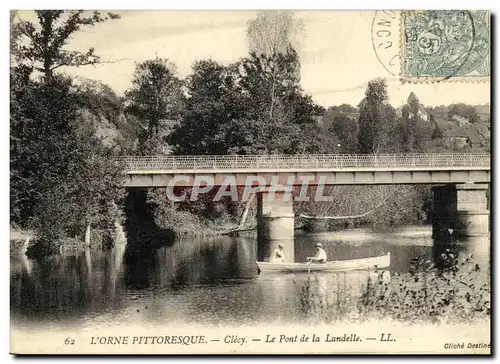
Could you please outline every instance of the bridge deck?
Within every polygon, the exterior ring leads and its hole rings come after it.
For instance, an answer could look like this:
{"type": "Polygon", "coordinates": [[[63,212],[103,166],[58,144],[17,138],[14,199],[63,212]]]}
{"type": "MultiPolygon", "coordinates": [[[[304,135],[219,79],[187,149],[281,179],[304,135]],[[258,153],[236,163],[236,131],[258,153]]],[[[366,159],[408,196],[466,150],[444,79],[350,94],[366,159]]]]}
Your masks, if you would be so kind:
{"type": "Polygon", "coordinates": [[[120,159],[128,173],[138,174],[145,173],[166,173],[170,174],[185,173],[199,173],[208,171],[237,172],[264,172],[295,171],[322,171],[341,170],[345,171],[390,170],[422,171],[427,170],[490,170],[490,154],[453,154],[405,154],[383,155],[342,155],[338,154],[330,155],[227,155],[215,156],[211,155],[189,156],[132,157],[124,157],[120,159]]]}

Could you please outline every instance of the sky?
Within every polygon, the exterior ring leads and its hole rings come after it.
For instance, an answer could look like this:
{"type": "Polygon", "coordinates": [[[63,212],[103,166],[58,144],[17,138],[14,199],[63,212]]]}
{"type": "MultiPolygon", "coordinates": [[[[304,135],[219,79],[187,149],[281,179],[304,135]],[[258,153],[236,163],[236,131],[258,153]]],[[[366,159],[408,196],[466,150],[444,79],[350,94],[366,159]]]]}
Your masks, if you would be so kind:
{"type": "MultiPolygon", "coordinates": [[[[131,86],[131,80],[136,63],[157,57],[167,58],[175,64],[180,77],[187,77],[194,61],[210,58],[223,64],[229,64],[245,56],[249,52],[246,37],[247,21],[256,17],[256,11],[148,11],[116,11],[121,15],[121,19],[107,21],[90,28],[83,29],[71,39],[69,48],[84,51],[93,46],[102,59],[111,62],[95,66],[66,69],[64,71],[74,76],[98,80],[109,85],[120,95],[131,86]]],[[[388,72],[379,59],[387,61],[383,54],[377,57],[372,40],[372,24],[376,13],[372,11],[296,11],[293,15],[303,23],[303,30],[298,49],[301,62],[301,84],[306,93],[312,96],[313,100],[324,107],[345,103],[357,105],[363,97],[368,80],[383,76],[387,80],[390,103],[397,107],[405,102],[410,92],[414,92],[422,103],[427,106],[464,102],[470,104],[484,104],[490,102],[490,83],[445,82],[430,84],[402,84],[399,79],[388,72]]],[[[29,12],[20,12],[20,17],[27,20],[33,17],[29,12]]],[[[393,22],[393,30],[398,23],[393,22]]]]}

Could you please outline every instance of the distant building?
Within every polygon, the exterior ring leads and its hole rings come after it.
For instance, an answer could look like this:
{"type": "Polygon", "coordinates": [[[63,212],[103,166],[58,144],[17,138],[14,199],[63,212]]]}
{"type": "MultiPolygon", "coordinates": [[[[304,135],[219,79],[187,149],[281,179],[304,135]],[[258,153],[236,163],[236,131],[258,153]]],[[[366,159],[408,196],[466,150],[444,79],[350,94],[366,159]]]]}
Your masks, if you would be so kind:
{"type": "MultiPolygon", "coordinates": [[[[423,120],[425,121],[429,121],[430,117],[428,113],[425,110],[424,106],[421,104],[419,104],[419,107],[417,115],[419,117],[423,120]]],[[[400,107],[396,109],[396,116],[400,118],[402,117],[402,113],[403,107],[400,107]]]]}
{"type": "Polygon", "coordinates": [[[471,123],[470,122],[468,118],[463,116],[457,115],[453,114],[455,115],[452,115],[452,120],[455,121],[460,128],[467,126],[471,123]]]}
{"type": "Polygon", "coordinates": [[[459,148],[463,148],[467,147],[468,143],[468,138],[466,134],[462,131],[458,129],[451,129],[443,131],[443,138],[447,147],[459,148]]]}
{"type": "Polygon", "coordinates": [[[482,148],[486,146],[486,139],[478,132],[477,128],[473,125],[467,128],[466,128],[465,132],[467,136],[467,142],[469,147],[472,148],[482,148]]]}
{"type": "Polygon", "coordinates": [[[429,116],[427,112],[425,110],[424,106],[421,104],[419,104],[418,116],[423,120],[428,121],[429,121],[429,116]]]}
{"type": "Polygon", "coordinates": [[[447,147],[456,149],[467,148],[481,149],[489,145],[490,136],[490,132],[486,125],[479,123],[465,123],[461,120],[450,120],[436,119],[433,135],[433,139],[442,139],[447,147]]]}

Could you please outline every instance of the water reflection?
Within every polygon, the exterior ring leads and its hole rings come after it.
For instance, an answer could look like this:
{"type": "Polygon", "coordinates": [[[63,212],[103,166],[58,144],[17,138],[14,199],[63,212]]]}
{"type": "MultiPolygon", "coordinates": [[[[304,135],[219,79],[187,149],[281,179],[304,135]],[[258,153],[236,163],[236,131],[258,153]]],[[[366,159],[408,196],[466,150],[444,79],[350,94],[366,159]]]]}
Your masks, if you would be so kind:
{"type": "MultiPolygon", "coordinates": [[[[314,274],[258,275],[255,259],[257,243],[253,236],[182,240],[170,246],[158,248],[138,249],[121,243],[111,252],[98,252],[88,251],[44,258],[39,260],[29,260],[28,264],[19,258],[11,259],[11,309],[13,321],[22,324],[51,322],[61,326],[77,323],[95,328],[116,323],[142,323],[150,325],[167,325],[173,323],[227,324],[234,325],[281,321],[294,321],[300,314],[300,293],[306,285],[319,300],[326,300],[334,293],[358,295],[368,276],[374,272],[356,272],[333,274],[324,273],[314,274]]],[[[393,271],[408,272],[412,258],[434,259],[446,244],[438,241],[433,248],[432,241],[405,240],[398,243],[379,241],[361,243],[355,242],[329,241],[327,236],[322,237],[299,235],[295,241],[295,261],[304,261],[306,257],[314,254],[314,243],[321,241],[330,259],[364,258],[391,251],[391,266],[384,276],[387,280],[393,271]]],[[[460,255],[472,253],[489,261],[489,239],[473,239],[457,246],[460,255]]]]}

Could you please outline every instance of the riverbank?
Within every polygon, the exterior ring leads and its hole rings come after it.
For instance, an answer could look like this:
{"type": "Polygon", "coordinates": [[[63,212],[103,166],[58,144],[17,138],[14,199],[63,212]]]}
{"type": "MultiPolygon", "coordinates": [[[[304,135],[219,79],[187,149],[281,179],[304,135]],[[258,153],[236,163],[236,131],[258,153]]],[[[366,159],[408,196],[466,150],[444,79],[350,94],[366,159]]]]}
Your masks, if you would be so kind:
{"type": "Polygon", "coordinates": [[[17,256],[21,255],[25,253],[24,249],[26,249],[24,245],[28,236],[34,236],[33,232],[16,228],[10,227],[10,256],[17,256]]]}
{"type": "MultiPolygon", "coordinates": [[[[31,231],[10,227],[10,256],[15,257],[27,255],[31,258],[37,255],[48,255],[43,253],[41,247],[37,247],[36,234],[31,231]]],[[[60,253],[84,251],[87,249],[92,248],[98,249],[98,247],[88,244],[81,240],[69,237],[60,238],[61,244],[60,253]]]]}
{"type": "MultiPolygon", "coordinates": [[[[27,250],[35,248],[36,243],[36,235],[34,232],[17,228],[10,228],[10,257],[17,257],[26,255],[27,250]],[[26,242],[29,237],[27,246],[26,242]]],[[[172,241],[185,239],[214,237],[226,235],[230,235],[230,232],[237,228],[234,226],[231,228],[226,226],[225,230],[217,230],[213,228],[207,228],[185,231],[187,230],[168,231],[163,235],[172,241]]],[[[89,248],[93,250],[102,250],[99,245],[86,244],[84,241],[69,237],[65,237],[60,239],[62,243],[60,252],[73,252],[84,251],[89,248]]],[[[116,243],[127,243],[126,234],[122,225],[120,227],[116,243]]],[[[164,243],[159,245],[165,245],[165,241],[164,243]]]]}

